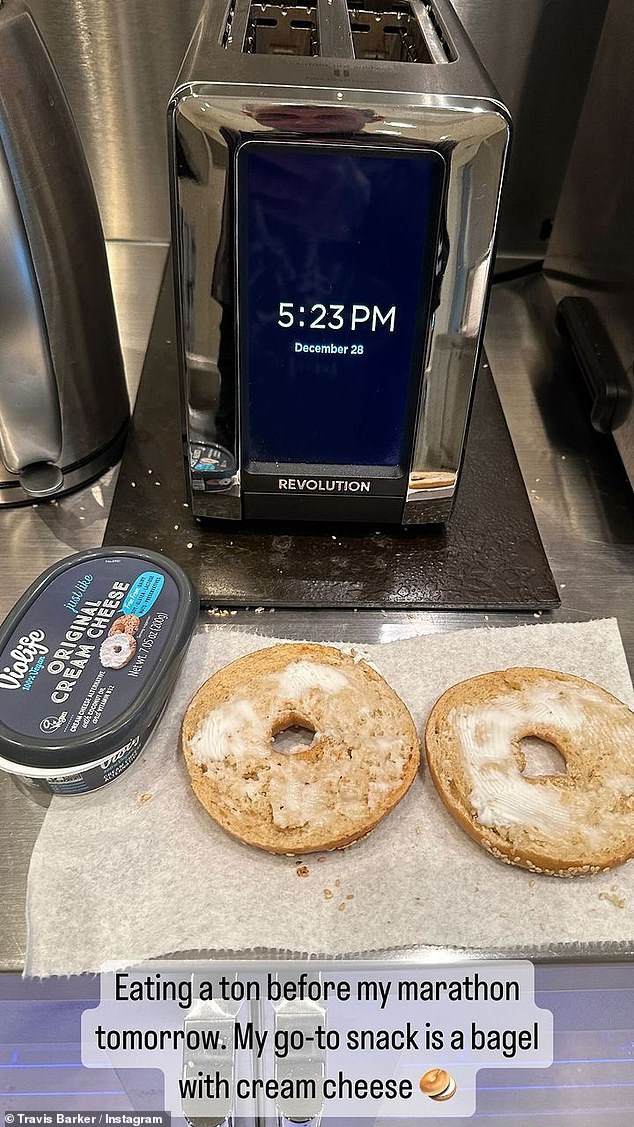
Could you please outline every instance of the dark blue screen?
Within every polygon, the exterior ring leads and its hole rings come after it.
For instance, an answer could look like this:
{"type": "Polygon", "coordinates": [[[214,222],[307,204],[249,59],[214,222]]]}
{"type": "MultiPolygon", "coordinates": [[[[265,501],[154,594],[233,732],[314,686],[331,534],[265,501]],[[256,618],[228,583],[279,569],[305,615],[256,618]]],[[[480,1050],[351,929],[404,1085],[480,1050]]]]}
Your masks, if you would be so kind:
{"type": "Polygon", "coordinates": [[[424,346],[437,239],[443,162],[437,153],[414,151],[396,155],[326,143],[250,142],[238,152],[241,379],[243,402],[244,463],[280,463],[398,467],[403,464],[411,406],[424,346]]]}

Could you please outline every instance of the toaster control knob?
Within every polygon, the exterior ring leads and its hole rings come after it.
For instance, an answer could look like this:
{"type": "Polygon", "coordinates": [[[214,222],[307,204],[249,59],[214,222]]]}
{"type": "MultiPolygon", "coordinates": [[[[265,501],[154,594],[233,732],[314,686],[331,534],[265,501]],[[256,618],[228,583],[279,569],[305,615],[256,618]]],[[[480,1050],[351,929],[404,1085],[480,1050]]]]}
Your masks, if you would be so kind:
{"type": "Polygon", "coordinates": [[[40,462],[28,465],[21,471],[19,479],[24,491],[35,498],[43,498],[57,493],[63,485],[63,472],[52,463],[40,462]]]}

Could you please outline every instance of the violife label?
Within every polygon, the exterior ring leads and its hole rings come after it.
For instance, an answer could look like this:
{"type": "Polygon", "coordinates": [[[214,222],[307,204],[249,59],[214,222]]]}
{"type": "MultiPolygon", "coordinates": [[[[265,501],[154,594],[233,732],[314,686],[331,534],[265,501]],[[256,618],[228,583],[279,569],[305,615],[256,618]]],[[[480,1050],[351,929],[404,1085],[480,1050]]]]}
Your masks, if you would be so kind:
{"type": "Polygon", "coordinates": [[[180,599],[176,583],[165,571],[133,557],[99,558],[73,566],[53,580],[26,611],[0,655],[0,717],[7,726],[23,736],[51,737],[51,743],[59,746],[64,741],[93,733],[96,729],[113,723],[134,701],[157,662],[170,635],[180,599]]]}

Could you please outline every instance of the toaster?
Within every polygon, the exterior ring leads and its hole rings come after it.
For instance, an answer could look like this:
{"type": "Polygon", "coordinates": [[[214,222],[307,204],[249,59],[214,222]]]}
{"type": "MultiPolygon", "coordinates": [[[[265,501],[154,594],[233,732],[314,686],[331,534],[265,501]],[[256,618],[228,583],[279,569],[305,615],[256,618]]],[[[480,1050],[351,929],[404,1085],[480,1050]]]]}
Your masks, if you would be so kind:
{"type": "Polygon", "coordinates": [[[193,514],[200,518],[235,520],[365,521],[412,525],[447,521],[456,495],[484,323],[502,181],[510,135],[510,115],[498,97],[451,5],[440,0],[317,0],[302,4],[244,0],[206,0],[168,107],[173,248],[184,457],[193,514]]]}

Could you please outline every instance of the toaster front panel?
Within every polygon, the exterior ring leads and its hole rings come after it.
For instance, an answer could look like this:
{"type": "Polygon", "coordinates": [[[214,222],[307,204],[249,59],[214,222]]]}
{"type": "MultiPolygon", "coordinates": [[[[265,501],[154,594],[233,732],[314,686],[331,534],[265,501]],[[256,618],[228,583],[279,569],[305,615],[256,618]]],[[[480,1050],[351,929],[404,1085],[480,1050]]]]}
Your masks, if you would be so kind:
{"type": "Polygon", "coordinates": [[[237,166],[239,357],[241,401],[242,465],[252,491],[274,493],[294,491],[296,476],[318,474],[317,492],[341,496],[349,480],[364,476],[363,496],[378,492],[404,498],[414,417],[434,286],[444,164],[439,153],[324,141],[302,142],[291,140],[245,142],[236,155],[237,166]],[[405,202],[411,214],[404,239],[402,212],[405,202]]]}
{"type": "MultiPolygon", "coordinates": [[[[450,512],[459,471],[485,307],[502,170],[508,139],[508,121],[493,103],[415,93],[369,92],[353,88],[276,86],[220,81],[182,87],[171,107],[172,197],[185,453],[194,515],[222,519],[254,518],[422,523],[446,520],[450,512]]],[[[246,69],[261,63],[254,54],[233,57],[232,66],[246,69]]],[[[319,59],[305,65],[323,69],[328,65],[319,59]]]]}

